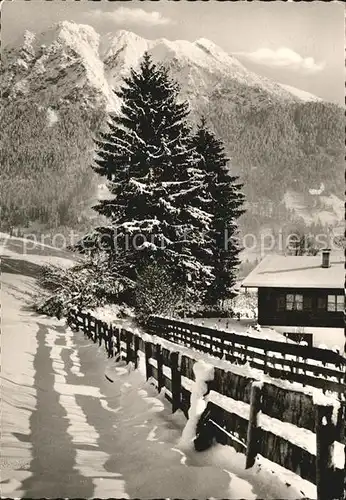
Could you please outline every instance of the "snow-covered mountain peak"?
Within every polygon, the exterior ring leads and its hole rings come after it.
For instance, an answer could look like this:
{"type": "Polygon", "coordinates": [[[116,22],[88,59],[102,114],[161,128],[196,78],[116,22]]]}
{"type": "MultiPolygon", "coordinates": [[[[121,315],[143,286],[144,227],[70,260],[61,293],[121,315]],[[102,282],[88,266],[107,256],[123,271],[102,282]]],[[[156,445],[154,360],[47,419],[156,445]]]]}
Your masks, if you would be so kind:
{"type": "Polygon", "coordinates": [[[208,54],[214,56],[218,56],[222,55],[225,56],[230,57],[228,53],[223,49],[210,40],[205,38],[199,38],[194,42],[192,43],[196,46],[200,48],[206,52],[208,54]]]}
{"type": "Polygon", "coordinates": [[[226,74],[230,76],[232,74],[235,79],[240,72],[241,76],[246,70],[240,63],[230,56],[222,49],[208,40],[202,39],[192,42],[184,40],[178,40],[172,41],[163,38],[153,42],[152,47],[149,51],[153,57],[155,61],[163,61],[170,66],[174,65],[181,68],[184,71],[187,78],[192,76],[185,73],[190,69],[195,74],[194,81],[199,80],[196,72],[200,73],[200,77],[204,80],[207,75],[212,78],[217,75],[221,76],[226,74]]]}
{"type": "Polygon", "coordinates": [[[198,53],[192,43],[185,40],[178,40],[172,41],[165,38],[161,38],[153,42],[150,52],[155,60],[165,60],[178,59],[182,61],[185,60],[195,59],[195,63],[198,64],[198,53]]]}
{"type": "Polygon", "coordinates": [[[35,55],[35,44],[36,34],[28,30],[25,30],[16,40],[15,42],[5,46],[5,49],[2,54],[2,63],[6,62],[8,56],[11,56],[11,54],[16,54],[18,57],[17,63],[26,65],[31,62],[35,55]]]}
{"type": "Polygon", "coordinates": [[[217,61],[221,64],[223,64],[245,70],[244,66],[234,57],[229,54],[224,50],[213,42],[205,38],[200,38],[193,43],[207,54],[217,61]]]}
{"type": "Polygon", "coordinates": [[[7,74],[4,82],[5,92],[15,97],[19,95],[33,96],[37,92],[43,91],[45,93],[49,89],[51,96],[50,102],[55,104],[65,100],[74,101],[79,100],[87,105],[95,106],[102,103],[113,109],[118,108],[117,101],[105,77],[104,66],[99,54],[100,35],[91,26],[68,21],[63,21],[54,24],[42,33],[35,35],[26,34],[25,39],[10,48],[7,74]],[[29,59],[27,55],[28,51],[25,47],[30,47],[29,59]],[[20,62],[21,72],[18,68],[20,62]]]}
{"type": "Polygon", "coordinates": [[[18,36],[16,40],[10,44],[9,44],[4,47],[8,50],[13,50],[17,48],[31,47],[33,46],[35,41],[36,35],[35,33],[31,31],[26,29],[22,34],[18,36]]]}
{"type": "Polygon", "coordinates": [[[110,32],[108,35],[113,37],[113,39],[126,43],[130,43],[133,41],[138,42],[145,42],[146,40],[142,37],[133,32],[123,29],[117,31],[115,36],[110,32]]]}
{"type": "Polygon", "coordinates": [[[36,37],[35,33],[32,32],[28,30],[25,30],[23,36],[23,45],[27,46],[30,45],[30,46],[33,44],[36,37]]]}
{"type": "Polygon", "coordinates": [[[112,77],[115,78],[119,73],[119,69],[122,74],[126,71],[125,68],[134,67],[138,66],[139,61],[145,52],[148,51],[156,62],[172,63],[197,67],[210,72],[215,72],[228,73],[233,70],[242,74],[246,71],[242,64],[215,44],[209,40],[202,38],[194,42],[183,40],[169,40],[165,38],[161,38],[156,40],[147,40],[129,31],[121,30],[114,34],[110,33],[102,37],[100,53],[103,60],[112,77]]]}
{"type": "Polygon", "coordinates": [[[203,37],[199,38],[200,39],[195,40],[194,44],[199,45],[206,48],[207,49],[212,51],[216,48],[217,50],[221,50],[215,43],[210,40],[203,37]]]}
{"type": "Polygon", "coordinates": [[[102,37],[100,45],[100,58],[104,61],[108,74],[111,79],[119,77],[131,67],[136,67],[144,53],[149,49],[150,45],[149,41],[131,32],[124,30],[120,30],[115,33],[108,33],[102,37]]]}
{"type": "Polygon", "coordinates": [[[80,24],[70,21],[61,21],[51,26],[51,27],[36,38],[37,42],[44,46],[48,46],[54,43],[65,45],[73,49],[78,53],[87,48],[88,51],[92,50],[93,52],[98,53],[99,44],[100,38],[99,34],[95,30],[95,29],[88,25],[80,24]]]}
{"type": "Polygon", "coordinates": [[[36,37],[34,33],[28,30],[25,30],[23,37],[20,54],[20,56],[17,61],[18,66],[22,65],[22,68],[25,68],[26,65],[31,63],[35,56],[35,39],[36,37]]]}
{"type": "Polygon", "coordinates": [[[193,42],[194,45],[203,50],[208,54],[214,56],[221,55],[228,56],[228,55],[222,48],[218,46],[213,42],[208,39],[204,38],[200,38],[193,42]]]}
{"type": "Polygon", "coordinates": [[[146,40],[134,33],[126,30],[118,30],[116,33],[110,32],[102,36],[100,47],[100,56],[104,59],[110,56],[119,49],[119,47],[127,46],[135,44],[140,45],[146,45],[146,40]]]}

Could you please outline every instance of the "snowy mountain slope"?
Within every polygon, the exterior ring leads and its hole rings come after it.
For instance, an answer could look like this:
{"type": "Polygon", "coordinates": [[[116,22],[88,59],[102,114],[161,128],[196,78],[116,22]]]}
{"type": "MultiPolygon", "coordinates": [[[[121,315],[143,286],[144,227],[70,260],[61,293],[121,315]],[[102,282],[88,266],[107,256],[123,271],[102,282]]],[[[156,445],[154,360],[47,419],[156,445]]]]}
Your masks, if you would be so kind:
{"type": "Polygon", "coordinates": [[[295,96],[304,101],[322,101],[322,99],[308,92],[296,88],[289,85],[279,83],[280,86],[291,93],[295,96]]]}
{"type": "Polygon", "coordinates": [[[64,21],[56,24],[44,32],[36,34],[27,31],[10,47],[4,49],[3,65],[4,77],[2,85],[3,96],[30,96],[38,92],[45,96],[49,88],[50,104],[54,98],[55,104],[67,100],[81,100],[86,104],[94,106],[102,103],[107,105],[108,109],[118,109],[120,103],[110,88],[118,86],[131,67],[137,67],[144,52],[148,51],[156,62],[162,62],[170,67],[173,74],[182,86],[183,96],[206,98],[217,87],[219,82],[233,81],[242,86],[258,88],[276,100],[291,102],[299,99],[300,95],[293,95],[291,91],[272,81],[246,69],[238,60],[210,41],[202,38],[193,42],[182,40],[172,41],[165,39],[147,40],[133,33],[123,30],[101,36],[90,26],[64,21]]]}

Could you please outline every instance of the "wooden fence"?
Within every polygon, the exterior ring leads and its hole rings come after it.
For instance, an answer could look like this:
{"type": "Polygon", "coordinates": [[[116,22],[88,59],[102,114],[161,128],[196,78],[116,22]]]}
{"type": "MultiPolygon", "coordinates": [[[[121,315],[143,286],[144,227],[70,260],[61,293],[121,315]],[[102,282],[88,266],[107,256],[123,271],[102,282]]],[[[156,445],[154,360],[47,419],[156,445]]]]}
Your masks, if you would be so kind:
{"type": "Polygon", "coordinates": [[[316,348],[288,342],[282,342],[253,337],[224,331],[171,319],[152,316],[149,321],[148,332],[162,338],[229,361],[233,363],[242,364],[248,363],[252,367],[260,370],[270,376],[319,388],[325,391],[332,391],[338,393],[341,399],[345,399],[346,389],[346,358],[331,350],[316,348]]]}
{"type": "MultiPolygon", "coordinates": [[[[301,392],[288,390],[269,383],[260,383],[250,376],[240,375],[214,366],[214,379],[208,383],[208,390],[205,395],[206,407],[197,426],[197,435],[194,442],[196,450],[205,450],[214,440],[225,445],[232,445],[237,451],[246,454],[246,468],[254,466],[256,456],[260,454],[267,459],[295,473],[316,485],[318,500],[326,500],[343,499],[344,463],[341,458],[345,441],[345,405],[341,403],[335,412],[333,406],[315,404],[312,396],[301,392]]],[[[144,339],[140,335],[124,329],[112,327],[80,311],[71,310],[68,316],[68,324],[75,330],[82,329],[85,335],[100,345],[104,344],[108,356],[120,355],[127,363],[132,362],[136,368],[140,359],[145,363],[146,379],[152,381],[159,391],[165,390],[165,397],[171,402],[173,413],[180,408],[188,418],[192,389],[195,378],[193,353],[189,356],[180,353],[144,339]]]]}

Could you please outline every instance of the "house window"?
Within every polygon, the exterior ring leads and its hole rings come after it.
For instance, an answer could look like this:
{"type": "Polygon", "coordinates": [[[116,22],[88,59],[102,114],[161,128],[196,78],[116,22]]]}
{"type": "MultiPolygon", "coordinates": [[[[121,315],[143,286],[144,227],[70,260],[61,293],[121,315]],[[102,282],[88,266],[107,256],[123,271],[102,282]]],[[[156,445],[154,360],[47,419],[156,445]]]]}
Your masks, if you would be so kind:
{"type": "Polygon", "coordinates": [[[344,310],[344,295],[328,295],[327,310],[331,312],[343,312],[344,310]]]}
{"type": "Polygon", "coordinates": [[[299,311],[303,310],[303,295],[301,294],[287,294],[286,297],[286,310],[299,310],[299,311]]]}

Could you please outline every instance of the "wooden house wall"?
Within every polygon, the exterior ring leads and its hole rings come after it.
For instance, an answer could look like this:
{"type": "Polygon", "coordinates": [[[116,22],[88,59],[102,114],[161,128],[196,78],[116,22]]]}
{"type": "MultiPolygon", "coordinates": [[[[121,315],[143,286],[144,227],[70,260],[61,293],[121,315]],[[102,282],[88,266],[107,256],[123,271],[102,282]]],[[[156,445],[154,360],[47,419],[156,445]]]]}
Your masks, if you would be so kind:
{"type": "Polygon", "coordinates": [[[328,295],[344,295],[344,289],[317,289],[301,288],[297,289],[287,288],[267,288],[258,288],[258,321],[260,325],[295,326],[327,327],[340,328],[344,328],[344,312],[328,311],[327,308],[323,309],[318,309],[318,298],[324,298],[327,305],[328,295]],[[280,296],[284,296],[287,294],[301,294],[305,297],[310,297],[311,308],[300,310],[286,310],[286,307],[278,311],[278,300],[280,296]]]}

